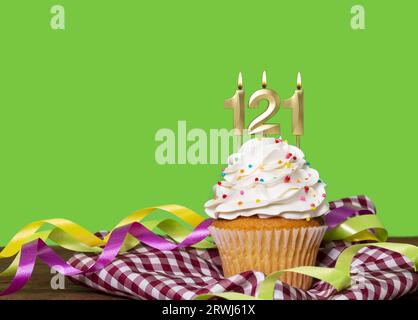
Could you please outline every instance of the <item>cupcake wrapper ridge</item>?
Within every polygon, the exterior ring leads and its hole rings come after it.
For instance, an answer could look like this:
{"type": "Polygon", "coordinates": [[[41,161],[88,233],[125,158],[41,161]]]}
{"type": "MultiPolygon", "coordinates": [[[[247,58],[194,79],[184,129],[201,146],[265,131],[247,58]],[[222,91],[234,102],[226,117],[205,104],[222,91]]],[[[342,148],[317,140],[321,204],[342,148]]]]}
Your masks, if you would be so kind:
{"type": "MultiPolygon", "coordinates": [[[[327,228],[326,226],[308,227],[274,230],[244,230],[222,229],[211,226],[209,230],[219,250],[222,262],[224,276],[227,277],[250,270],[260,271],[267,274],[284,269],[300,266],[314,266],[319,248],[327,228]]],[[[312,278],[307,276],[291,272],[286,272],[278,279],[297,288],[308,290],[312,284],[312,278]]]]}

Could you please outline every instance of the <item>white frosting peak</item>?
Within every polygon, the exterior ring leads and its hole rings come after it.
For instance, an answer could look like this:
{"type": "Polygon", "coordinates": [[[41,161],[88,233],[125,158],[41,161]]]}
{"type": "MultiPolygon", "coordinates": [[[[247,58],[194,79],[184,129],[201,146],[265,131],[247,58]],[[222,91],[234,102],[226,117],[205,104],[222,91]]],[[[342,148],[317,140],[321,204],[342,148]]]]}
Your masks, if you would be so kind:
{"type": "Polygon", "coordinates": [[[296,147],[288,144],[281,139],[269,138],[256,138],[246,142],[237,153],[231,155],[228,159],[228,167],[224,169],[222,174],[224,179],[214,186],[215,197],[205,203],[205,210],[211,218],[233,219],[239,216],[250,216],[257,215],[261,218],[266,218],[274,216],[281,216],[288,219],[301,219],[323,215],[328,211],[328,205],[325,199],[325,184],[319,180],[318,172],[310,167],[305,161],[303,152],[296,147]]]}

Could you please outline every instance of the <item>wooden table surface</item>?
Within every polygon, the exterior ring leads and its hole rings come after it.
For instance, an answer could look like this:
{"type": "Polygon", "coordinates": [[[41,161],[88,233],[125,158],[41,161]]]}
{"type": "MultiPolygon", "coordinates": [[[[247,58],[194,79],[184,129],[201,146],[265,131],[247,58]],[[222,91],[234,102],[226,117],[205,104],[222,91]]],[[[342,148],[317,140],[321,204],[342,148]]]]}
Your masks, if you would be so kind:
{"type": "MultiPolygon", "coordinates": [[[[51,289],[50,282],[51,278],[54,276],[46,265],[38,262],[36,266],[32,277],[22,290],[12,295],[0,298],[0,300],[119,300],[122,298],[98,292],[75,284],[66,278],[65,289],[61,290],[60,289],[56,290],[51,289]]],[[[392,238],[388,241],[413,244],[418,246],[418,237],[412,237],[408,238],[392,238]]],[[[55,248],[56,252],[60,254],[64,258],[68,259],[73,253],[60,248],[55,248]]],[[[0,289],[3,290],[11,280],[6,278],[0,278],[0,289]]],[[[418,292],[416,292],[402,298],[402,299],[413,300],[418,300],[418,292]]],[[[0,262],[0,270],[3,270],[11,260],[3,259],[0,262]]]]}

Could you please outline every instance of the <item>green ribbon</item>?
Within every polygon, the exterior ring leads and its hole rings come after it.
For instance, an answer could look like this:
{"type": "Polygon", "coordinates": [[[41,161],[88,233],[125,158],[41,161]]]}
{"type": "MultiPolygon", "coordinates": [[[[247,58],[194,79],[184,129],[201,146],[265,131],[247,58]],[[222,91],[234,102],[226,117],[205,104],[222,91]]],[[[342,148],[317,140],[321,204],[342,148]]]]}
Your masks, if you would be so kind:
{"type": "Polygon", "coordinates": [[[328,241],[343,240],[352,242],[357,241],[362,241],[366,240],[379,241],[383,242],[387,240],[388,234],[377,215],[367,214],[369,215],[365,215],[355,216],[350,218],[338,225],[334,228],[327,231],[324,237],[324,241],[328,241]],[[369,231],[367,231],[371,229],[375,230],[375,234],[373,234],[369,231]]]}

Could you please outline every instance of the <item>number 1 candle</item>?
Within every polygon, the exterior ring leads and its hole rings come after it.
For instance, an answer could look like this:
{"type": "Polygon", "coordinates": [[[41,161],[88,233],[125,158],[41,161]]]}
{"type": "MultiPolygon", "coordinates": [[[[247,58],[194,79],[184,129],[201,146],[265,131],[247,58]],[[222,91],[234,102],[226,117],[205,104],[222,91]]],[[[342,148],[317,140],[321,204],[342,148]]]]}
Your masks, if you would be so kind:
{"type": "Polygon", "coordinates": [[[301,76],[299,71],[297,78],[297,88],[294,93],[292,97],[284,101],[284,108],[292,109],[292,135],[296,136],[296,144],[299,149],[300,145],[300,136],[304,134],[304,93],[302,87],[301,76]]]}
{"type": "Polygon", "coordinates": [[[238,76],[238,80],[237,89],[232,97],[224,101],[224,106],[227,108],[233,109],[234,116],[233,117],[234,121],[233,125],[234,129],[234,133],[237,137],[237,147],[239,148],[241,144],[241,140],[243,133],[244,128],[245,114],[245,93],[243,89],[243,84],[241,71],[238,76]]]}

